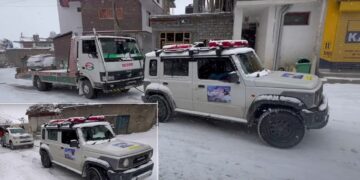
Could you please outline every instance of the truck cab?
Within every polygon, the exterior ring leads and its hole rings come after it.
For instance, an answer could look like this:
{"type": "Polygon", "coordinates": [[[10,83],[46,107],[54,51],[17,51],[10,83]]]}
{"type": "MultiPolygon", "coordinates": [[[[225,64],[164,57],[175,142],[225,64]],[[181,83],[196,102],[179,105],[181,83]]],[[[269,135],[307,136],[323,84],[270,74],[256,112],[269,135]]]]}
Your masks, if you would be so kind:
{"type": "MultiPolygon", "coordinates": [[[[30,76],[33,81],[33,86],[40,91],[47,91],[51,90],[54,84],[57,84],[76,87],[79,91],[79,95],[85,95],[85,97],[91,99],[96,98],[99,92],[109,93],[118,92],[126,92],[135,87],[142,85],[143,81],[143,67],[144,57],[138,47],[136,40],[130,37],[110,36],[100,35],[94,32],[94,34],[79,36],[74,35],[68,40],[70,43],[65,45],[64,49],[60,52],[67,50],[69,54],[67,61],[62,65],[60,69],[44,70],[31,70],[31,67],[19,68],[17,70],[16,78],[29,79],[30,76]]],[[[58,57],[54,57],[56,62],[58,57]]]]}
{"type": "Polygon", "coordinates": [[[26,133],[24,129],[16,127],[9,127],[11,128],[6,128],[5,133],[2,138],[2,146],[4,147],[8,147],[12,150],[13,150],[19,147],[28,147],[32,148],[34,144],[34,140],[32,135],[28,133],[26,133]]]}
{"type": "Polygon", "coordinates": [[[295,146],[302,140],[306,129],[318,129],[324,127],[328,120],[328,111],[327,100],[322,92],[322,81],[314,75],[289,72],[271,71],[264,68],[256,53],[253,49],[246,47],[248,41],[238,40],[225,40],[223,41],[210,41],[208,47],[196,47],[192,45],[175,45],[165,46],[162,50],[151,52],[146,55],[145,72],[145,86],[144,101],[158,103],[159,111],[159,121],[166,122],[170,120],[174,112],[179,112],[225,120],[246,123],[250,126],[256,126],[261,139],[272,146],[282,148],[289,148],[295,146]]]}
{"type": "Polygon", "coordinates": [[[142,179],[151,176],[153,167],[152,157],[153,149],[147,145],[134,142],[129,142],[116,138],[114,133],[109,123],[104,120],[104,116],[94,116],[90,117],[77,117],[66,119],[53,120],[42,126],[41,134],[40,153],[42,165],[46,168],[50,168],[53,163],[59,165],[77,173],[87,179],[121,179],[125,180],[136,179],[142,179]]]}

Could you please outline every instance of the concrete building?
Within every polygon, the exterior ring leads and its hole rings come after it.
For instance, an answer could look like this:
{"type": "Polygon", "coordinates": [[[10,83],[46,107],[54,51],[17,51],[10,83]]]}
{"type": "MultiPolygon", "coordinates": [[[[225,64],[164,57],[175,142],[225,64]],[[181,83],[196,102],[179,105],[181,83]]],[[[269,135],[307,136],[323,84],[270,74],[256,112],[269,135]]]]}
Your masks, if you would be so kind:
{"type": "Polygon", "coordinates": [[[44,38],[38,37],[40,36],[36,34],[31,37],[26,37],[21,34],[20,39],[19,41],[13,41],[20,44],[20,48],[49,48],[53,49],[53,42],[52,37],[44,38]]]}
{"type": "Polygon", "coordinates": [[[170,12],[170,8],[174,5],[173,0],[103,0],[99,1],[89,0],[58,0],[58,8],[61,34],[71,31],[76,32],[78,35],[92,33],[94,27],[99,34],[106,34],[126,36],[130,36],[137,39],[141,49],[145,52],[153,50],[155,45],[153,41],[152,30],[149,19],[151,15],[163,14],[170,12]]]}
{"type": "Polygon", "coordinates": [[[130,105],[126,104],[105,104],[101,105],[78,105],[74,106],[68,105],[64,107],[59,111],[40,112],[36,111],[32,112],[27,112],[28,117],[29,121],[29,128],[31,132],[35,134],[40,132],[41,126],[42,124],[47,123],[51,120],[56,119],[64,119],[72,117],[84,117],[89,116],[104,115],[106,120],[112,125],[113,129],[116,134],[126,134],[130,133],[143,132],[147,131],[153,127],[153,125],[157,123],[157,108],[156,104],[134,104],[130,105]]]}
{"type": "Polygon", "coordinates": [[[311,60],[312,64],[312,71],[314,74],[316,64],[318,64],[323,26],[324,14],[326,7],[326,0],[267,0],[249,1],[251,0],[242,1],[238,0],[235,4],[234,14],[233,39],[247,39],[257,52],[260,58],[268,69],[277,69],[282,67],[288,70],[292,70],[296,62],[300,58],[305,58],[311,60]]]}

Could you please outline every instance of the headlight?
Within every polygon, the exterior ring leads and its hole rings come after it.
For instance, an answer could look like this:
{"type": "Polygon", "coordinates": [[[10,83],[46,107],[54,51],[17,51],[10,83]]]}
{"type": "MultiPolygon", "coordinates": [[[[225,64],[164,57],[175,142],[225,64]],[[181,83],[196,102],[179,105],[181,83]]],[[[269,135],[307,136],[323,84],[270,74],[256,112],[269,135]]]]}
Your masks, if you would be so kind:
{"type": "Polygon", "coordinates": [[[122,162],[123,167],[128,167],[129,165],[129,159],[125,158],[127,159],[123,160],[123,164],[122,162]]]}

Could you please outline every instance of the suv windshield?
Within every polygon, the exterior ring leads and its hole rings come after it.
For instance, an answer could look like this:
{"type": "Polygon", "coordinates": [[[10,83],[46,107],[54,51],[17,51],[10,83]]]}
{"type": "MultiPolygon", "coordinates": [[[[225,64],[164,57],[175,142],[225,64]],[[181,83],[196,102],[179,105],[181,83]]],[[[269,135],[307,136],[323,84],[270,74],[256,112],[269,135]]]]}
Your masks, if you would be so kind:
{"type": "Polygon", "coordinates": [[[245,74],[250,74],[264,70],[264,68],[260,62],[258,58],[255,54],[254,52],[250,51],[250,52],[239,54],[238,55],[241,66],[245,74]]]}
{"type": "Polygon", "coordinates": [[[26,132],[24,131],[26,130],[22,129],[18,128],[20,129],[10,129],[10,131],[12,134],[21,133],[21,134],[26,132]]]}
{"type": "Polygon", "coordinates": [[[114,62],[124,60],[140,60],[143,58],[141,53],[138,48],[137,44],[135,40],[127,39],[122,39],[116,38],[118,39],[110,38],[100,38],[100,40],[104,56],[105,62],[114,62]]]}
{"type": "Polygon", "coordinates": [[[83,127],[82,130],[83,136],[86,142],[87,141],[94,141],[99,140],[112,139],[114,136],[110,129],[104,125],[99,125],[97,126],[87,127],[83,127]]]}

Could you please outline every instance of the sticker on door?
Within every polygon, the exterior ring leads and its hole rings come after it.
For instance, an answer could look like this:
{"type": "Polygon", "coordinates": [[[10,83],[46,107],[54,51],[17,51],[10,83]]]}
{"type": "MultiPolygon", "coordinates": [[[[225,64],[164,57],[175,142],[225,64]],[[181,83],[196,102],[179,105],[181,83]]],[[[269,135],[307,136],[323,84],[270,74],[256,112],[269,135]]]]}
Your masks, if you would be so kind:
{"type": "Polygon", "coordinates": [[[208,101],[211,102],[228,103],[232,102],[231,101],[231,87],[229,86],[208,86],[207,89],[207,93],[208,101]]]}
{"type": "Polygon", "coordinates": [[[75,149],[69,148],[65,148],[64,151],[65,157],[66,159],[75,160],[75,149]]]}

